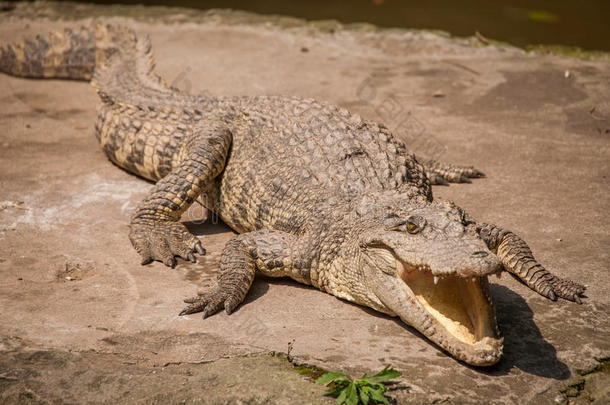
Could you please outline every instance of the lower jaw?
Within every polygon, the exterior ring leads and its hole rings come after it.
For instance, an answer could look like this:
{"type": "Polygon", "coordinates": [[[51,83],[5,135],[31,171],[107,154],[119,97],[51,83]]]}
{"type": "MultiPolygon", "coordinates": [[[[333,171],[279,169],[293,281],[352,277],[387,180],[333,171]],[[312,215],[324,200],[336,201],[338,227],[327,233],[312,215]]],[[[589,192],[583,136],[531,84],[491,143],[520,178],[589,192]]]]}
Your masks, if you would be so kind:
{"type": "Polygon", "coordinates": [[[437,341],[437,339],[430,339],[446,351],[453,357],[470,365],[477,366],[491,366],[495,364],[501,359],[502,353],[502,339],[485,338],[473,345],[467,344],[456,339],[452,339],[443,341],[437,341]]]}
{"type": "Polygon", "coordinates": [[[503,350],[503,340],[494,336],[487,336],[480,339],[473,343],[464,342],[452,334],[435,320],[432,320],[433,327],[421,330],[417,328],[422,333],[432,342],[456,359],[473,366],[491,366],[497,363],[501,359],[503,350]]]}
{"type": "Polygon", "coordinates": [[[492,304],[488,294],[488,286],[486,277],[470,280],[462,279],[457,277],[442,279],[434,284],[431,274],[423,276],[418,270],[418,274],[404,274],[403,279],[413,294],[421,311],[425,312],[433,327],[424,328],[420,331],[432,341],[457,359],[474,366],[491,366],[500,360],[502,353],[502,340],[498,338],[498,331],[492,304]]]}

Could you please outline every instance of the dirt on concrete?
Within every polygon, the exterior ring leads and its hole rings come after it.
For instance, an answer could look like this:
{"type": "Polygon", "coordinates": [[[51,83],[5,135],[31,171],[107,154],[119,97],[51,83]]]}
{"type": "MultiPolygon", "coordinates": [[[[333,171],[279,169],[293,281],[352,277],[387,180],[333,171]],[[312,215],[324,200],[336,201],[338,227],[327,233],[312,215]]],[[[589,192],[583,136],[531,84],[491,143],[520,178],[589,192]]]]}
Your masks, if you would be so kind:
{"type": "MultiPolygon", "coordinates": [[[[207,92],[218,95],[286,94],[326,100],[386,124],[418,153],[458,164],[473,164],[488,176],[471,184],[435,188],[435,197],[452,199],[476,218],[517,231],[532,247],[538,259],[555,273],[589,285],[584,305],[547,301],[509,277],[493,281],[492,292],[505,342],[505,356],[497,366],[484,369],[468,367],[451,358],[398,321],[288,280],[257,279],[244,304],[233,315],[219,314],[203,321],[198,315],[178,317],[183,299],[214,278],[221,249],[233,234],[223,223],[203,222],[206,213],[195,205],[184,218],[210,252],[196,264],[181,262],[173,271],[158,263],[142,267],[126,236],[129,215],[151,185],[111,165],[99,148],[92,133],[98,96],[86,82],[28,80],[0,75],[0,397],[0,403],[80,403],[84,402],[161,403],[332,403],[312,381],[298,374],[287,360],[268,353],[288,351],[298,361],[359,375],[391,364],[405,374],[401,379],[410,388],[392,393],[399,403],[434,403],[548,404],[579,400],[565,390],[582,379],[578,371],[588,370],[610,355],[610,187],[610,63],[606,57],[585,59],[527,53],[518,49],[422,31],[382,30],[366,25],[343,26],[333,22],[314,23],[234,12],[202,12],[136,7],[65,6],[54,2],[0,6],[0,42],[4,43],[52,29],[92,22],[88,15],[126,24],[152,37],[160,74],[175,86],[192,93],[207,92]]],[[[610,377],[596,372],[590,399],[603,404],[610,377]]]]}

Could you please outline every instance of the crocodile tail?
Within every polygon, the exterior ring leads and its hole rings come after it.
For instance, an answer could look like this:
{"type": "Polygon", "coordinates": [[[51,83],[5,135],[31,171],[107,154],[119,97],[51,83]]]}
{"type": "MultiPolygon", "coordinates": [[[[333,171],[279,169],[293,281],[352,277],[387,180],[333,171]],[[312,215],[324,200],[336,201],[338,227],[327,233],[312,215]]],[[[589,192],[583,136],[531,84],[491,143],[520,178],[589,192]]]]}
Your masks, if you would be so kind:
{"type": "MultiPolygon", "coordinates": [[[[92,78],[92,84],[104,102],[131,102],[133,95],[144,94],[152,95],[162,93],[171,93],[176,91],[154,72],[155,63],[150,40],[147,36],[137,37],[131,30],[128,38],[123,35],[121,45],[117,50],[116,55],[110,55],[106,52],[98,55],[98,65],[92,78]]],[[[98,38],[108,38],[108,26],[98,26],[98,38]]]]}
{"type": "Polygon", "coordinates": [[[22,43],[8,45],[0,47],[0,71],[11,75],[32,78],[54,78],[90,81],[105,104],[138,105],[144,103],[151,107],[161,103],[157,101],[162,99],[166,108],[168,103],[180,104],[196,102],[200,105],[215,100],[212,98],[189,96],[165,83],[154,71],[155,64],[150,39],[146,36],[138,37],[132,29],[119,25],[93,24],[88,26],[56,32],[26,40],[22,43]]]}
{"type": "Polygon", "coordinates": [[[0,46],[0,71],[11,75],[32,78],[52,78],[90,81],[97,67],[106,63],[108,59],[122,48],[134,47],[135,41],[135,34],[130,30],[122,26],[92,25],[74,29],[68,28],[62,31],[56,31],[17,43],[0,46]]]}

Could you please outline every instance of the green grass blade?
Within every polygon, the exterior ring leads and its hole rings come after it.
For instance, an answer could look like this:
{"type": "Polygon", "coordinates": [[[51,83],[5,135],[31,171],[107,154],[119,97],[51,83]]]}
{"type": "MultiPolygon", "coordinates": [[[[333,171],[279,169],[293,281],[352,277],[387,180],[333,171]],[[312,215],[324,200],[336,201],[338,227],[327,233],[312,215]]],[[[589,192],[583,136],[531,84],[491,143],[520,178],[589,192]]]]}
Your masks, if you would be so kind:
{"type": "Polygon", "coordinates": [[[402,373],[394,369],[390,366],[386,366],[384,369],[372,376],[366,377],[366,380],[377,383],[389,381],[395,378],[402,376],[402,373]]]}
{"type": "Polygon", "coordinates": [[[343,405],[346,403],[347,395],[347,390],[346,388],[342,390],[337,398],[336,403],[339,405],[343,405]]]}
{"type": "Polygon", "coordinates": [[[334,372],[329,372],[319,377],[315,382],[315,383],[321,385],[325,385],[332,382],[338,381],[343,379],[347,380],[347,378],[345,374],[334,372]]]}
{"type": "Polygon", "coordinates": [[[346,389],[347,394],[346,397],[346,405],[358,405],[359,401],[357,393],[356,386],[354,382],[352,382],[346,389]]]}
{"type": "Polygon", "coordinates": [[[387,398],[380,392],[376,390],[371,390],[370,393],[371,398],[378,403],[389,404],[389,402],[387,398]]]}
{"type": "Polygon", "coordinates": [[[358,392],[360,400],[363,405],[368,405],[370,400],[370,397],[368,393],[367,394],[366,386],[364,386],[359,389],[358,388],[358,392]]]}

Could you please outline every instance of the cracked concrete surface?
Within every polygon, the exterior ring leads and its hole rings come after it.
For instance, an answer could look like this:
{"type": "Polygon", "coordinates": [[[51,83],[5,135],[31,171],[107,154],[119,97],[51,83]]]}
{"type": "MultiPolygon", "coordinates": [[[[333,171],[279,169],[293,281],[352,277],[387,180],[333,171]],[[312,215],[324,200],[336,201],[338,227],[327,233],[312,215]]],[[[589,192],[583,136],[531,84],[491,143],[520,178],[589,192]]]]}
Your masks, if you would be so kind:
{"type": "Polygon", "coordinates": [[[492,291],[505,341],[505,358],[489,370],[467,367],[446,356],[412,330],[393,319],[287,280],[257,279],[244,305],[233,315],[220,314],[203,321],[198,316],[178,317],[182,299],[213,278],[222,247],[233,234],[224,224],[201,223],[206,214],[196,206],[185,215],[191,229],[203,239],[210,254],[195,264],[182,262],[172,271],[157,263],[142,267],[126,236],[129,213],[151,185],[112,166],[100,150],[92,133],[98,96],[86,82],[26,80],[0,75],[0,348],[0,399],[44,401],[206,402],[333,403],[316,387],[267,352],[285,352],[294,339],[292,355],[299,361],[357,374],[377,370],[389,363],[403,372],[410,389],[394,393],[399,403],[552,403],[576,374],[610,353],[610,215],[610,62],[525,53],[515,48],[477,45],[473,39],[455,39],[428,32],[372,29],[368,26],[342,26],[227,12],[205,13],[122,7],[117,9],[81,5],[74,9],[52,3],[39,3],[0,13],[0,42],[6,42],[59,27],[84,23],[73,19],[92,14],[133,26],[139,32],[151,35],[161,76],[186,91],[229,95],[288,94],[330,101],[386,124],[418,152],[459,164],[473,164],[488,175],[472,184],[435,188],[435,197],[453,199],[475,217],[516,231],[531,245],[538,259],[554,272],[589,285],[584,305],[547,301],[508,277],[493,281],[492,291]],[[111,16],[117,11],[135,18],[111,16]]]}

